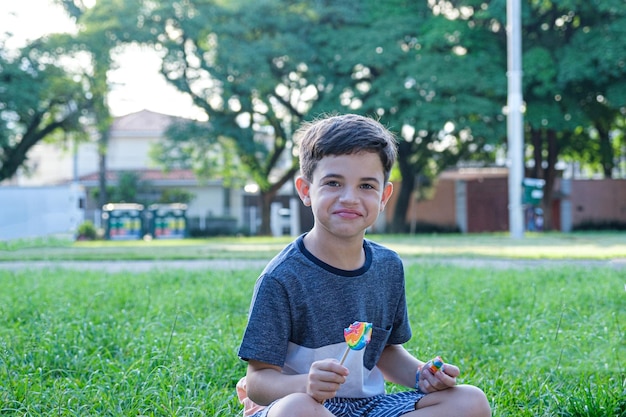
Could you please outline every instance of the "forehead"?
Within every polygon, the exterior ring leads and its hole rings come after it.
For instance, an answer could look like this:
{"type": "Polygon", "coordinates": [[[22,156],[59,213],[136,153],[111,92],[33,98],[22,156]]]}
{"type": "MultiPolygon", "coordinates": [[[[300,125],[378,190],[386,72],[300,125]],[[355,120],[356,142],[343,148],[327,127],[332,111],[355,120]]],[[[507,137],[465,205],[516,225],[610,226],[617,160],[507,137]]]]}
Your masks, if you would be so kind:
{"type": "Polygon", "coordinates": [[[352,154],[327,156],[319,160],[313,176],[319,178],[329,176],[339,176],[349,178],[375,178],[382,182],[384,179],[384,169],[382,163],[378,154],[371,152],[360,152],[352,154]]]}

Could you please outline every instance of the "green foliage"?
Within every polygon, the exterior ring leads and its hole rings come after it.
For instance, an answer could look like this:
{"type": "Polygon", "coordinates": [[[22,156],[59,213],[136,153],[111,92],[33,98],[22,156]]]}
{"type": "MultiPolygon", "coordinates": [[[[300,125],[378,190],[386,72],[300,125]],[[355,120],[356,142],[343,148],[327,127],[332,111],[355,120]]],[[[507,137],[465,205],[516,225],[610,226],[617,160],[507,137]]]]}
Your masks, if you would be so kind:
{"type": "Polygon", "coordinates": [[[95,240],[97,237],[97,230],[95,226],[91,221],[87,220],[80,224],[77,230],[77,240],[95,240]]]}
{"type": "Polygon", "coordinates": [[[178,188],[170,188],[162,190],[161,196],[158,203],[163,204],[181,203],[186,204],[190,203],[195,197],[195,194],[186,190],[178,188]]]}
{"type": "Polygon", "coordinates": [[[119,173],[117,183],[109,187],[107,194],[109,197],[108,202],[113,203],[137,203],[146,206],[158,202],[160,198],[158,194],[150,182],[142,179],[139,173],[131,171],[119,173]]]}
{"type": "MultiPolygon", "coordinates": [[[[192,271],[167,269],[138,273],[81,272],[54,268],[47,270],[0,271],[0,413],[68,416],[92,414],[116,416],[137,415],[233,416],[242,412],[235,395],[235,384],[245,373],[245,364],[236,357],[255,280],[261,269],[192,271]]],[[[623,273],[613,268],[550,267],[533,269],[455,268],[443,263],[413,263],[407,267],[407,301],[415,335],[406,347],[422,359],[438,354],[461,368],[461,381],[482,387],[490,399],[495,416],[624,417],[623,389],[625,348],[624,341],[623,273]]]]}
{"type": "Polygon", "coordinates": [[[65,68],[53,42],[46,39],[42,39],[16,51],[12,51],[0,44],[0,108],[0,181],[13,177],[20,167],[28,171],[27,158],[28,151],[43,139],[54,140],[62,143],[71,139],[76,141],[84,138],[86,134],[80,118],[86,114],[85,108],[89,105],[80,79],[73,73],[65,68]]]}
{"type": "Polygon", "coordinates": [[[123,203],[121,202],[129,203],[138,202],[137,199],[139,189],[146,186],[142,182],[139,174],[134,172],[124,172],[119,174],[117,185],[114,189],[114,193],[110,195],[110,202],[115,203],[123,203]]]}

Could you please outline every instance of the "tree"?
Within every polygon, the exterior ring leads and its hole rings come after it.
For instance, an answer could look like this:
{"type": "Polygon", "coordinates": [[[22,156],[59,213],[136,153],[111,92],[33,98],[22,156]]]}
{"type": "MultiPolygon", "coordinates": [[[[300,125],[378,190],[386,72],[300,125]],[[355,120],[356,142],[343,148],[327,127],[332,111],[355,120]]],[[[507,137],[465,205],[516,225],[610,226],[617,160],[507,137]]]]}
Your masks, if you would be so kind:
{"type": "MultiPolygon", "coordinates": [[[[240,162],[242,170],[258,184],[262,200],[262,216],[261,233],[270,234],[270,204],[278,192],[298,170],[292,135],[324,88],[323,77],[308,77],[315,73],[308,67],[315,64],[316,48],[310,44],[311,33],[318,29],[315,24],[324,20],[335,8],[322,9],[322,15],[312,12],[307,3],[297,4],[276,0],[260,2],[181,2],[162,0],[143,4],[133,23],[119,29],[118,37],[152,45],[163,54],[162,74],[179,90],[190,95],[197,106],[205,111],[208,121],[199,127],[197,123],[187,129],[201,135],[171,137],[177,144],[176,159],[186,158],[189,166],[208,168],[207,157],[211,158],[211,152],[195,152],[199,149],[233,150],[230,154],[223,152],[221,169],[240,162]],[[183,142],[199,145],[190,147],[183,142]]],[[[216,170],[203,170],[204,175],[217,175],[216,170]]],[[[135,12],[126,10],[122,14],[129,15],[135,12]]]]}
{"type": "Polygon", "coordinates": [[[326,38],[327,47],[321,48],[324,52],[341,56],[336,71],[344,76],[335,75],[335,79],[344,80],[340,88],[334,87],[341,95],[338,100],[349,110],[377,117],[399,135],[398,167],[402,178],[391,231],[402,232],[407,230],[406,215],[418,178],[433,178],[444,169],[461,161],[484,160],[504,133],[502,103],[505,98],[504,57],[500,57],[496,48],[487,41],[486,33],[472,30],[466,20],[459,18],[451,19],[441,15],[435,15],[426,3],[397,0],[388,2],[361,2],[361,14],[355,14],[352,21],[334,31],[320,32],[319,36],[326,38]]]}
{"type": "MultiPolygon", "coordinates": [[[[263,202],[263,233],[269,233],[269,203],[297,170],[293,133],[299,122],[325,112],[350,111],[378,117],[400,136],[399,170],[403,179],[392,230],[404,230],[406,212],[417,176],[433,176],[449,165],[492,162],[496,143],[504,141],[506,125],[502,109],[506,102],[506,13],[504,0],[486,3],[474,0],[414,2],[398,0],[380,3],[372,0],[337,2],[320,0],[295,3],[282,0],[224,2],[167,0],[123,3],[111,0],[117,9],[100,1],[91,13],[101,19],[113,15],[119,24],[104,33],[120,42],[137,42],[153,45],[163,56],[162,74],[179,90],[190,95],[197,106],[205,111],[208,121],[180,130],[165,147],[169,156],[208,175],[231,177],[233,172],[244,173],[259,185],[263,202]]],[[[575,137],[592,126],[601,138],[616,126],[615,115],[622,111],[618,102],[623,95],[623,44],[620,29],[623,16],[618,0],[598,4],[581,0],[533,1],[524,10],[526,125],[538,175],[547,179],[545,202],[551,198],[550,190],[555,177],[554,165],[560,156],[571,154],[575,137]],[[592,78],[586,72],[603,53],[589,54],[586,71],[568,72],[561,62],[589,39],[578,33],[602,33],[594,42],[606,38],[617,51],[600,70],[602,77],[592,78]],[[599,124],[597,98],[602,98],[610,111],[602,112],[604,121],[599,124]]]]}
{"type": "Polygon", "coordinates": [[[98,206],[103,207],[108,201],[108,195],[106,177],[106,160],[109,132],[112,121],[106,97],[109,91],[109,86],[107,80],[107,73],[112,67],[111,51],[122,42],[117,36],[115,31],[128,16],[116,14],[121,9],[119,0],[106,1],[103,6],[98,8],[88,8],[82,0],[55,0],[64,7],[68,14],[79,23],[79,27],[87,26],[78,32],[76,36],[66,35],[57,46],[67,54],[87,54],[90,64],[89,69],[83,73],[83,79],[91,99],[90,109],[92,118],[91,123],[92,131],[95,135],[98,142],[99,170],[99,179],[98,206]]]}
{"type": "Polygon", "coordinates": [[[626,62],[624,58],[626,54],[626,14],[623,1],[611,0],[594,4],[581,2],[556,22],[563,26],[573,26],[576,30],[571,34],[568,46],[564,51],[559,63],[558,81],[571,91],[575,100],[574,105],[582,109],[586,118],[590,121],[589,125],[578,126],[577,133],[585,132],[588,140],[588,147],[592,149],[583,160],[592,166],[598,167],[598,171],[606,178],[611,178],[621,151],[618,140],[619,136],[614,134],[619,122],[626,112],[626,62]]]}
{"type": "Polygon", "coordinates": [[[297,172],[292,133],[301,120],[341,109],[377,117],[401,134],[399,165],[403,180],[393,228],[399,232],[405,228],[405,215],[414,187],[414,179],[419,175],[433,176],[444,167],[489,151],[486,143],[493,141],[502,125],[501,105],[504,73],[502,60],[486,59],[492,50],[468,54],[468,49],[477,49],[483,38],[473,35],[466,22],[435,16],[425,4],[403,1],[384,2],[362,1],[338,2],[324,1],[302,2],[297,7],[288,2],[274,0],[263,2],[243,2],[222,6],[216,2],[190,2],[183,5],[169,1],[153,2],[137,20],[141,25],[122,30],[128,38],[154,45],[164,55],[162,73],[175,86],[192,97],[196,105],[205,110],[209,121],[204,124],[195,123],[184,131],[178,128],[161,150],[163,163],[182,163],[208,175],[239,162],[260,187],[263,204],[262,232],[269,233],[269,205],[277,192],[297,172]],[[280,158],[291,162],[279,169],[280,158]],[[153,34],[153,39],[146,40],[145,33],[153,34]],[[138,29],[137,38],[131,32],[138,29]]]}
{"type": "Polygon", "coordinates": [[[524,57],[528,74],[525,78],[525,94],[528,110],[526,118],[533,151],[533,163],[530,174],[546,180],[543,201],[545,228],[553,228],[551,213],[557,162],[569,155],[588,156],[583,162],[589,166],[599,160],[602,172],[609,178],[613,169],[614,157],[610,143],[610,127],[625,106],[626,100],[609,102],[606,98],[610,91],[623,90],[624,85],[626,46],[624,40],[626,17],[622,2],[555,1],[548,4],[535,5],[529,18],[524,25],[527,39],[532,43],[525,49],[524,57]],[[575,139],[586,132],[584,140],[575,139]],[[588,134],[592,127],[597,134],[588,134]]]}
{"type": "Polygon", "coordinates": [[[13,177],[20,168],[28,169],[28,151],[38,143],[45,139],[62,141],[67,139],[66,133],[77,139],[85,133],[80,117],[85,115],[84,108],[88,103],[83,87],[68,71],[59,64],[58,55],[45,38],[41,39],[13,53],[4,48],[0,48],[0,181],[13,177]]]}
{"type": "MultiPolygon", "coordinates": [[[[625,111],[626,85],[624,81],[626,48],[624,33],[626,25],[626,11],[621,0],[594,2],[579,0],[523,1],[522,15],[523,63],[523,93],[526,104],[525,131],[528,158],[528,175],[546,180],[543,202],[546,229],[552,228],[551,208],[555,181],[557,176],[556,163],[562,160],[576,160],[589,166],[600,165],[606,176],[610,176],[616,158],[613,152],[621,135],[612,133],[625,111]]],[[[501,0],[488,3],[473,0],[432,1],[441,10],[464,10],[469,15],[473,27],[491,33],[492,42],[498,47],[500,57],[506,54],[506,25],[505,2],[501,0]]]]}

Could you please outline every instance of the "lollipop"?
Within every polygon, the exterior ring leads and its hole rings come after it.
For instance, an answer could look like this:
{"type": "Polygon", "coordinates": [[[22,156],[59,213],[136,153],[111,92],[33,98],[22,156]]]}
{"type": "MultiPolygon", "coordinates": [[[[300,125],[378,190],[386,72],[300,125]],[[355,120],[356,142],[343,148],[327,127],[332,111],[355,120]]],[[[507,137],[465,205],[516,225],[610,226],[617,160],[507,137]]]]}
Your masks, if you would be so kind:
{"type": "Polygon", "coordinates": [[[444,365],[444,363],[441,357],[442,356],[436,356],[435,358],[430,361],[430,365],[428,369],[434,374],[435,373],[440,370],[443,371],[444,365]]]}
{"type": "Polygon", "coordinates": [[[348,328],[344,328],[344,337],[348,346],[340,362],[342,365],[345,360],[350,350],[362,350],[370,341],[372,333],[372,323],[364,322],[357,322],[352,323],[348,328]]]}

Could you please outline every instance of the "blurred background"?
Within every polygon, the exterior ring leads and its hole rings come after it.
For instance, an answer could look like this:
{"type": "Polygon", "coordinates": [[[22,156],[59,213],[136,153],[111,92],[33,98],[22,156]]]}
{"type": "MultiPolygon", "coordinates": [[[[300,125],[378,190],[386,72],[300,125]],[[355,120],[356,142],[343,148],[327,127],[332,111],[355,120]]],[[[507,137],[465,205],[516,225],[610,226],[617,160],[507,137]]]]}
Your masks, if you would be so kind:
{"type": "MultiPolygon", "coordinates": [[[[299,203],[292,184],[298,171],[296,131],[300,124],[323,114],[354,112],[377,118],[398,136],[400,156],[392,177],[395,184],[394,199],[372,231],[382,233],[474,233],[509,231],[507,104],[506,1],[301,1],[216,1],[26,0],[0,3],[0,203],[0,240],[61,234],[79,238],[129,239],[194,237],[230,234],[267,235],[299,234],[311,227],[311,213],[299,203]]],[[[524,178],[521,195],[525,231],[626,230],[626,9],[622,0],[595,1],[521,1],[524,178]]]]}

